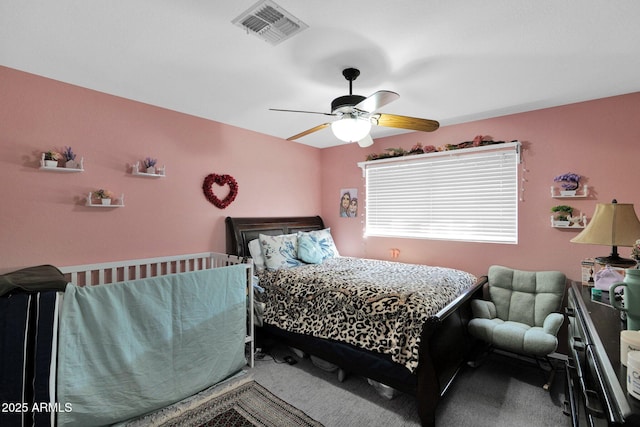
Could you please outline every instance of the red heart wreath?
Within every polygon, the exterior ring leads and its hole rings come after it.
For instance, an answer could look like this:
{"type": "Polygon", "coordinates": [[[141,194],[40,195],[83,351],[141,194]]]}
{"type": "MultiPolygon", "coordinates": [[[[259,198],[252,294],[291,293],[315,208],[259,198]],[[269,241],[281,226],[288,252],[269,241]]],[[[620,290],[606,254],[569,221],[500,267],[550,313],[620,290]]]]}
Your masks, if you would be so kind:
{"type": "Polygon", "coordinates": [[[225,209],[230,204],[234,201],[238,193],[238,185],[236,180],[232,176],[228,175],[209,174],[204,180],[202,188],[205,196],[212,204],[221,209],[225,209]],[[213,193],[212,186],[214,183],[220,186],[227,185],[229,186],[229,193],[222,201],[213,193]]]}

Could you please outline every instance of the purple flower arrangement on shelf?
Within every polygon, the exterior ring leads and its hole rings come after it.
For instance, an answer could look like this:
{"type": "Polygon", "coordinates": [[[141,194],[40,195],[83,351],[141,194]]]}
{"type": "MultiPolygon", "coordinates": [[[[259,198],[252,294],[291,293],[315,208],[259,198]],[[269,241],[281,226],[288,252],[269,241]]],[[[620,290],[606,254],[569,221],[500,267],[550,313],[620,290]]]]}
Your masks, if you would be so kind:
{"type": "Polygon", "coordinates": [[[143,165],[144,171],[148,174],[156,174],[157,172],[155,165],[156,165],[158,159],[154,159],[150,157],[145,157],[147,158],[143,160],[143,165]]]}
{"type": "Polygon", "coordinates": [[[554,178],[554,182],[560,182],[562,188],[566,191],[573,191],[579,189],[579,183],[581,176],[577,174],[573,173],[565,173],[554,178]]]}
{"type": "Polygon", "coordinates": [[[75,160],[76,156],[75,152],[74,154],[71,147],[65,147],[64,151],[62,153],[63,158],[64,156],[65,161],[70,161],[75,160]]]}
{"type": "Polygon", "coordinates": [[[152,159],[151,157],[147,157],[142,163],[144,167],[144,169],[147,173],[154,174],[156,173],[156,163],[159,161],[156,159],[152,159]]]}
{"type": "Polygon", "coordinates": [[[145,169],[156,166],[157,160],[158,159],[153,159],[149,157],[147,157],[143,162],[145,169]]]}
{"type": "Polygon", "coordinates": [[[71,147],[67,146],[66,146],[64,150],[61,154],[65,162],[64,166],[67,168],[77,169],[76,168],[82,169],[82,159],[80,162],[76,162],[76,154],[73,152],[71,147]]]}

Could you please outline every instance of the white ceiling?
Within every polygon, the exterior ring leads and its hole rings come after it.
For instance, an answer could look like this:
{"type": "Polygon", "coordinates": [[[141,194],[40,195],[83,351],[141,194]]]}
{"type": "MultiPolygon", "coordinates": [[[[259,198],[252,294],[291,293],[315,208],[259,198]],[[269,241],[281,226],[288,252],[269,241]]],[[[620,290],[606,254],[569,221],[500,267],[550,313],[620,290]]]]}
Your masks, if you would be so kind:
{"type": "MultiPolygon", "coordinates": [[[[640,91],[640,2],[633,0],[483,0],[375,0],[346,2],[341,0],[275,0],[277,4],[307,24],[309,28],[274,47],[230,23],[257,0],[222,1],[218,0],[1,0],[0,5],[0,64],[76,85],[283,138],[328,121],[329,117],[311,114],[272,112],[269,107],[329,112],[331,99],[348,93],[348,83],[340,72],[347,67],[358,67],[363,74],[354,82],[354,93],[367,96],[382,88],[400,93],[400,99],[382,108],[381,112],[433,119],[445,125],[621,94],[640,91]]],[[[301,138],[298,142],[321,148],[342,144],[326,129],[301,138]]],[[[399,131],[374,126],[373,138],[390,135],[399,131]]]]}

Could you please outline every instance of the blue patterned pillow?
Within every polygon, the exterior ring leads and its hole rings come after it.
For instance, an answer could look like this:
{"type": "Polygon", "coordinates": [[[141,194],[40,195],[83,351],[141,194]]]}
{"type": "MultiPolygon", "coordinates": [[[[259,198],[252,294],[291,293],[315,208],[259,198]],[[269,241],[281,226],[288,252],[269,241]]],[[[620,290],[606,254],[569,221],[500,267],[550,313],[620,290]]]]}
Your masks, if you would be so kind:
{"type": "Polygon", "coordinates": [[[297,258],[297,235],[293,234],[273,236],[263,234],[259,234],[259,240],[263,255],[265,260],[266,268],[270,270],[276,270],[282,268],[288,268],[303,265],[305,264],[297,258]]]}
{"type": "Polygon", "coordinates": [[[312,237],[305,233],[299,233],[297,239],[298,237],[298,258],[303,261],[307,263],[315,264],[319,264],[323,261],[324,257],[323,253],[318,243],[314,241],[312,237]]]}
{"type": "Polygon", "coordinates": [[[339,253],[336,247],[330,232],[330,227],[322,230],[316,230],[308,232],[298,232],[298,238],[301,235],[306,235],[310,237],[313,242],[319,246],[321,251],[323,255],[323,260],[329,258],[338,257],[339,253]]]}

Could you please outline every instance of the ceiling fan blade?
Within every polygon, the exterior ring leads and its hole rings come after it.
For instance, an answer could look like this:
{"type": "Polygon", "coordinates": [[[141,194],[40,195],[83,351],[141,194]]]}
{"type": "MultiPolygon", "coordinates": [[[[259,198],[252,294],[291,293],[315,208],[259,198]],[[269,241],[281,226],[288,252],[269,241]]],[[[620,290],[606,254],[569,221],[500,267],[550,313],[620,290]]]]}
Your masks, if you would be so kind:
{"type": "Polygon", "coordinates": [[[290,112],[305,113],[318,114],[331,116],[335,116],[336,114],[331,113],[319,112],[312,111],[296,110],[282,109],[278,109],[270,108],[269,111],[290,112]]]}
{"type": "Polygon", "coordinates": [[[383,90],[376,92],[356,105],[355,106],[356,109],[368,112],[372,112],[398,99],[400,94],[390,91],[383,90]]]}
{"type": "Polygon", "coordinates": [[[390,114],[386,114],[380,113],[381,114],[376,114],[371,117],[372,123],[379,126],[390,127],[426,132],[436,131],[439,127],[439,122],[433,120],[409,117],[390,114]]]}
{"type": "Polygon", "coordinates": [[[369,133],[368,135],[364,137],[364,138],[357,142],[360,147],[365,148],[370,146],[373,145],[374,142],[369,133]]]}
{"type": "Polygon", "coordinates": [[[292,141],[305,136],[312,133],[323,129],[331,125],[329,124],[331,123],[324,123],[300,133],[295,135],[288,138],[286,139],[292,141]]]}

